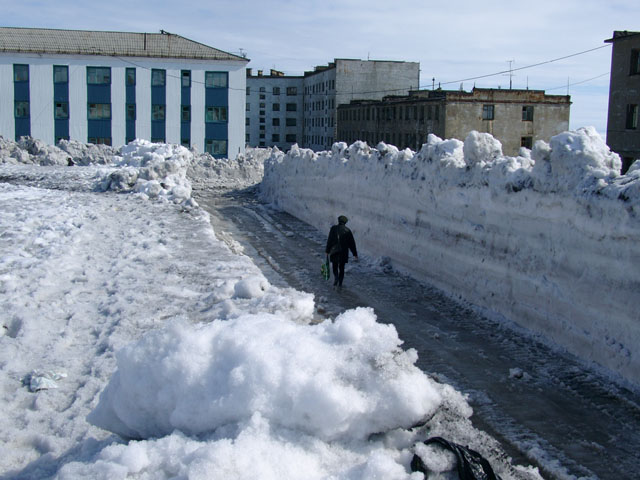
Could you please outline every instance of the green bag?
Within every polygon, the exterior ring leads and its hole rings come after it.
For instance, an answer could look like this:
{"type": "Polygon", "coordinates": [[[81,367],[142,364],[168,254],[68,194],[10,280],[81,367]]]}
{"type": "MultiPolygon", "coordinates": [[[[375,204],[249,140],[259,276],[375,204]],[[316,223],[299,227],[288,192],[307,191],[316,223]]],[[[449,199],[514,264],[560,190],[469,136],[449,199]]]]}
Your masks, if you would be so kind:
{"type": "Polygon", "coordinates": [[[324,280],[329,280],[330,278],[329,257],[327,256],[325,261],[321,266],[321,273],[324,280]]]}

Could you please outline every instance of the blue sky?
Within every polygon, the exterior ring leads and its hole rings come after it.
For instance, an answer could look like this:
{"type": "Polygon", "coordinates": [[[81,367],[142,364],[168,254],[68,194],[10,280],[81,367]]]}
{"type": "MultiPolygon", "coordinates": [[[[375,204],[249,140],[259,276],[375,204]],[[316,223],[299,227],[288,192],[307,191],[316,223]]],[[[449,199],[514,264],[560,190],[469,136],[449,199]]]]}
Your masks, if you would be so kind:
{"type": "MultiPolygon", "coordinates": [[[[430,88],[433,78],[445,88],[470,90],[475,82],[460,80],[509,70],[509,62],[516,69],[604,46],[591,52],[538,66],[514,71],[513,88],[545,89],[549,93],[565,95],[568,91],[572,98],[571,129],[592,124],[604,136],[606,129],[611,49],[603,40],[610,38],[614,30],[640,31],[640,2],[633,0],[539,0],[535,2],[486,0],[452,0],[435,2],[430,0],[341,0],[312,1],[294,0],[125,1],[27,0],[0,0],[3,26],[153,32],[163,29],[232,53],[246,52],[253,70],[275,68],[289,74],[298,74],[338,58],[418,61],[421,66],[421,87],[430,88]]],[[[504,74],[475,80],[476,87],[509,87],[509,76],[504,74]]]]}

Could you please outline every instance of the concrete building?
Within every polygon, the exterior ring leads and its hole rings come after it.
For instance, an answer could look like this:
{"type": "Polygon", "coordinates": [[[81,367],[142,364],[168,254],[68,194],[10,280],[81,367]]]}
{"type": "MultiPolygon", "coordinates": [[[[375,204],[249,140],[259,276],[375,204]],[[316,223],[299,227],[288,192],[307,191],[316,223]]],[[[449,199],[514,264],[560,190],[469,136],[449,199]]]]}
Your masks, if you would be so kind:
{"type": "Polygon", "coordinates": [[[251,146],[258,147],[275,146],[284,151],[288,150],[295,143],[301,144],[304,120],[303,83],[303,76],[287,76],[276,70],[270,70],[269,75],[264,75],[260,69],[256,75],[252,75],[252,69],[247,69],[246,106],[246,143],[251,146]]]}
{"type": "Polygon", "coordinates": [[[428,90],[413,91],[407,96],[390,96],[378,101],[355,101],[338,107],[338,140],[350,143],[361,139],[374,146],[381,141],[403,148],[419,149],[431,132],[441,138],[455,138],[463,140],[471,130],[490,133],[502,142],[504,154],[516,155],[521,147],[531,148],[534,142],[540,139],[549,141],[550,137],[569,129],[570,96],[546,95],[544,91],[530,90],[475,89],[471,92],[460,91],[428,90]]]}
{"type": "Polygon", "coordinates": [[[640,158],[640,131],[638,123],[640,99],[640,32],[614,31],[612,38],[605,41],[613,44],[612,55],[607,128],[607,143],[611,149],[620,155],[623,161],[622,173],[626,172],[633,161],[640,158]]]}
{"type": "Polygon", "coordinates": [[[405,95],[419,86],[419,63],[411,62],[343,59],[336,59],[325,66],[316,66],[313,71],[305,72],[303,76],[285,76],[273,69],[268,76],[259,72],[254,76],[250,71],[247,80],[247,119],[248,131],[247,144],[251,146],[269,146],[274,145],[286,150],[291,146],[294,136],[300,146],[317,150],[329,149],[336,139],[338,126],[337,106],[358,99],[378,100],[389,94],[405,95]],[[289,130],[283,129],[283,121],[288,123],[289,130]],[[279,103],[279,111],[272,108],[279,103]],[[279,89],[280,94],[274,94],[274,89],[279,89]],[[294,126],[293,113],[297,113],[294,126]],[[282,96],[285,88],[288,95],[282,96]]]}
{"type": "Polygon", "coordinates": [[[245,68],[248,60],[164,31],[158,34],[17,28],[0,28],[0,135],[14,139],[26,134],[52,144],[60,139],[72,139],[84,142],[122,145],[136,138],[192,146],[219,157],[234,156],[245,148],[245,68]]]}

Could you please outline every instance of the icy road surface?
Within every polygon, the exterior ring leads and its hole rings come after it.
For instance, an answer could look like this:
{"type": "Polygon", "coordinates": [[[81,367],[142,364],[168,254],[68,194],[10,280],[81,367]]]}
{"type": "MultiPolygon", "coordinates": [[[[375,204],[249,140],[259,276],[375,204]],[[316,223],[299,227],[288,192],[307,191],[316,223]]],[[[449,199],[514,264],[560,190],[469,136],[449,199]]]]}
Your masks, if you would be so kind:
{"type": "Polygon", "coordinates": [[[637,467],[640,460],[640,394],[612,384],[608,379],[589,369],[572,357],[552,349],[518,329],[484,318],[435,290],[394,272],[389,266],[349,262],[342,292],[334,291],[330,283],[322,280],[320,272],[327,232],[320,232],[290,215],[275,210],[259,202],[252,191],[227,193],[199,189],[194,191],[195,200],[210,213],[215,233],[234,248],[242,250],[251,257],[273,284],[286,285],[315,294],[319,320],[358,306],[373,306],[380,322],[394,324],[406,347],[415,348],[419,354],[418,366],[434,377],[451,384],[468,395],[474,409],[473,424],[497,438],[517,463],[537,465],[545,478],[563,479],[578,478],[620,479],[639,478],[637,467]]]}

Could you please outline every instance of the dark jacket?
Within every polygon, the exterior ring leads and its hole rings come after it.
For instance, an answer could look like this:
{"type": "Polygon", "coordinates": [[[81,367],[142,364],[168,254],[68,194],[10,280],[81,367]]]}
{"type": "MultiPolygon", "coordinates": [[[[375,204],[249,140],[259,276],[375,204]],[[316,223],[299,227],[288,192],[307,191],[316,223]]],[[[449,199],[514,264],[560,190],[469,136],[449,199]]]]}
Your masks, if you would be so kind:
{"type": "Polygon", "coordinates": [[[340,261],[347,264],[348,260],[349,249],[356,258],[358,256],[355,241],[351,230],[343,224],[341,223],[331,227],[328,238],[325,251],[330,257],[332,262],[340,261]]]}

